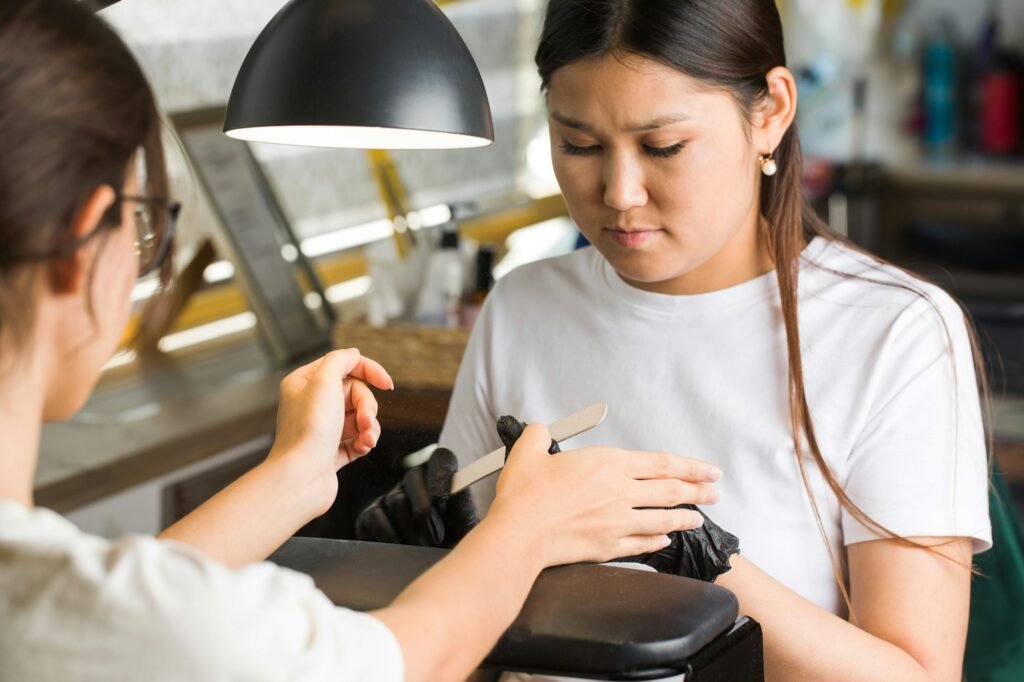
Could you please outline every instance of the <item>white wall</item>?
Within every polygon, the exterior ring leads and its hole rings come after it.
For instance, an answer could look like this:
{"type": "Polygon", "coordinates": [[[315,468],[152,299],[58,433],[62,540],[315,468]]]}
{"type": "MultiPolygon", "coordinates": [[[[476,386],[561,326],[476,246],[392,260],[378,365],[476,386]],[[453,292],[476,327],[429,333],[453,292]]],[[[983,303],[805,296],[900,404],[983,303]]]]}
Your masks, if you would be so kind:
{"type": "MultiPolygon", "coordinates": [[[[973,43],[977,37],[989,10],[990,3],[986,0],[917,0],[912,6],[908,17],[910,24],[916,28],[926,29],[944,15],[953,19],[960,38],[973,43]]],[[[1017,49],[1024,49],[1024,0],[1001,0],[999,4],[999,14],[1002,20],[1000,28],[1003,40],[1017,49]]]]}

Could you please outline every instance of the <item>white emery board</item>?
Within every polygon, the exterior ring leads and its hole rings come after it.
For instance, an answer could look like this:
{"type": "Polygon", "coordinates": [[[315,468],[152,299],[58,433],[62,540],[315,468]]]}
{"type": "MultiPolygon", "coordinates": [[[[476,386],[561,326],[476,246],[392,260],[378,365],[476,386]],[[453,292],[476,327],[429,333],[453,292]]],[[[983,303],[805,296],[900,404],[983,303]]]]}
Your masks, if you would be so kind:
{"type": "MultiPolygon", "coordinates": [[[[553,423],[548,426],[553,440],[560,442],[589,430],[601,423],[607,414],[607,404],[602,400],[553,423]]],[[[456,493],[503,468],[505,461],[505,447],[500,447],[460,470],[453,476],[451,493],[456,493]]]]}

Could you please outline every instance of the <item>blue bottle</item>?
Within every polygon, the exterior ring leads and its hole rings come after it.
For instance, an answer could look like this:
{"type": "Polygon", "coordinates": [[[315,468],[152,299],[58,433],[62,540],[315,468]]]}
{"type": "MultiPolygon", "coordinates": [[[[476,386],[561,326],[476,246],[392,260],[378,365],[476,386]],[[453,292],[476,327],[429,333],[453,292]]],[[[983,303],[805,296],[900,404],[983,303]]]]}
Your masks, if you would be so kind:
{"type": "Polygon", "coordinates": [[[924,65],[923,96],[925,125],[924,132],[924,141],[926,149],[932,154],[945,154],[953,151],[956,142],[957,124],[957,53],[947,22],[943,22],[943,29],[934,36],[926,45],[924,51],[924,65]]]}

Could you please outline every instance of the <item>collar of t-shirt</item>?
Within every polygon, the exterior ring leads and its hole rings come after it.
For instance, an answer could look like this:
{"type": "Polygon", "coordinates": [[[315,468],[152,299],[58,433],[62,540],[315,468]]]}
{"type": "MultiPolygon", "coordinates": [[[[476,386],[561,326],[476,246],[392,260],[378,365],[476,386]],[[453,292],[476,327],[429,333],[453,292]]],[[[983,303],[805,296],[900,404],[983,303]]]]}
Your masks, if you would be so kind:
{"type": "MultiPolygon", "coordinates": [[[[772,271],[731,287],[702,294],[682,295],[663,294],[646,291],[628,284],[595,249],[595,266],[599,271],[599,279],[611,294],[623,304],[640,312],[666,317],[684,317],[690,315],[703,315],[728,312],[757,303],[778,292],[776,273],[772,271]]],[[[805,248],[801,255],[802,264],[817,259],[830,244],[822,237],[815,237],[805,248]]]]}

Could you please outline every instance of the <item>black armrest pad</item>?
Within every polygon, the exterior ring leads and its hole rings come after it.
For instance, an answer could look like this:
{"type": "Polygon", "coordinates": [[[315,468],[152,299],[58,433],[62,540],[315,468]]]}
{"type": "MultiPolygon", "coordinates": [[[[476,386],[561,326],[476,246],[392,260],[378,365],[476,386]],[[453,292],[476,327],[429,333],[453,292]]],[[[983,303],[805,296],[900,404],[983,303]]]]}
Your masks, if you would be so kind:
{"type": "MultiPolygon", "coordinates": [[[[599,677],[632,676],[647,671],[669,674],[685,669],[686,661],[735,622],[739,605],[733,593],[719,586],[674,576],[607,566],[581,564],[545,570],[537,580],[521,612],[484,663],[507,670],[599,677]]],[[[276,564],[310,575],[318,587],[336,604],[363,612],[387,606],[405,587],[448,552],[440,549],[310,538],[292,538],[269,559],[276,564]]]]}

